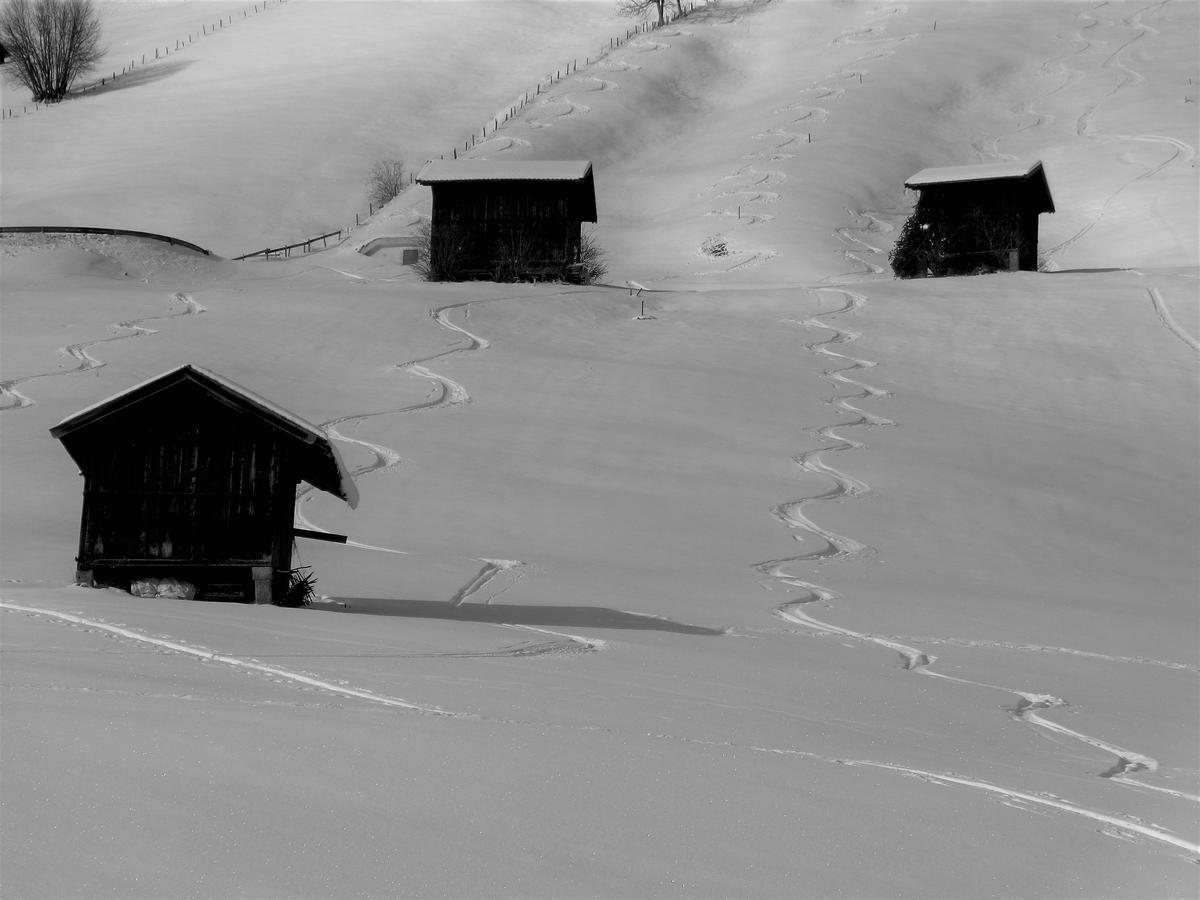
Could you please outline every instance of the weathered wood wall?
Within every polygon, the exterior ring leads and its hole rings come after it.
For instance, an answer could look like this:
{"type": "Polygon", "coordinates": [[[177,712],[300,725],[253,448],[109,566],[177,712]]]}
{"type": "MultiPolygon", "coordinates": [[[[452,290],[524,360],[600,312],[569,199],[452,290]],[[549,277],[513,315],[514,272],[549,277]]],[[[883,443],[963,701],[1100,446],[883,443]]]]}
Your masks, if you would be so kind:
{"type": "Polygon", "coordinates": [[[574,260],[579,251],[581,223],[585,220],[588,199],[579,183],[547,181],[484,181],[434,184],[432,216],[434,234],[449,229],[465,246],[464,268],[472,270],[490,270],[504,251],[502,246],[516,234],[531,242],[530,255],[536,265],[545,265],[565,259],[574,260]]]}
{"type": "Polygon", "coordinates": [[[145,570],[160,570],[192,580],[204,580],[203,568],[229,568],[215,579],[250,581],[250,567],[270,567],[272,574],[290,568],[294,493],[297,480],[277,434],[234,415],[222,415],[216,404],[202,404],[200,408],[146,417],[143,427],[131,429],[128,422],[92,445],[84,469],[85,484],[78,561],[78,569],[136,574],[145,570]]]}
{"type": "Polygon", "coordinates": [[[947,224],[950,235],[947,257],[958,257],[960,265],[950,264],[950,271],[965,270],[994,254],[997,259],[1011,249],[1018,249],[1020,270],[1037,271],[1038,212],[1035,200],[1024,186],[1001,181],[972,183],[955,183],[925,187],[920,191],[919,207],[924,211],[934,211],[947,224]],[[997,244],[988,233],[987,224],[972,220],[975,210],[980,210],[993,227],[1006,220],[1016,224],[1020,235],[1014,243],[997,244]]]}

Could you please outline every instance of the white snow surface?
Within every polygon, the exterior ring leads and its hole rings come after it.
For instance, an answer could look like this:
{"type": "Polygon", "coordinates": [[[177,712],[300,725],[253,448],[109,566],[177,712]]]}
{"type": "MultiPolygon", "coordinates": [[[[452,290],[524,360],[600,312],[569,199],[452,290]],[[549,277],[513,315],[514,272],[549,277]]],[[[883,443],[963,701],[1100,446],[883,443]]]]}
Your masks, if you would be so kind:
{"type": "Polygon", "coordinates": [[[1200,563],[1200,309],[1197,302],[1197,5],[1189,2],[722,2],[608,50],[629,25],[606,3],[285,3],[242,18],[240,4],[107,4],[115,55],[166,42],[226,12],[234,21],[122,84],[0,123],[0,201],[4,224],[92,224],[167,233],[230,255],[320,234],[360,207],[368,164],[392,149],[415,166],[454,148],[469,159],[590,159],[611,286],[423,284],[387,248],[429,214],[429,189],[413,186],[330,250],[240,263],[119,236],[23,235],[0,237],[0,889],[2,897],[1194,897],[1200,869],[1200,563]],[[209,368],[314,423],[336,442],[362,497],[357,510],[317,491],[300,492],[296,523],[350,535],[347,546],[300,540],[298,562],[313,566],[321,598],[305,610],[145,599],[72,585],[82,481],[47,428],[75,412],[185,361],[209,368]],[[886,255],[914,199],[903,178],[922,168],[1043,159],[1059,212],[1040,218],[1044,272],[896,282],[886,255]],[[533,101],[481,140],[479,129],[529,90],[533,101]],[[579,72],[534,86],[578,54],[579,72]]]}

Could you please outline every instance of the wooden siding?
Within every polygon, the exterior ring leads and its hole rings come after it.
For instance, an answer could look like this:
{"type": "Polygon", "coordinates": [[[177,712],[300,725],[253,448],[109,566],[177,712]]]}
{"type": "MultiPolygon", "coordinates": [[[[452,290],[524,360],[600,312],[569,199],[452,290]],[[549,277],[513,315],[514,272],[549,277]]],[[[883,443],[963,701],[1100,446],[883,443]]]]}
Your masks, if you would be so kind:
{"type": "Polygon", "coordinates": [[[100,560],[165,560],[195,562],[243,561],[270,564],[273,552],[272,532],[263,523],[274,522],[276,504],[291,497],[294,491],[281,470],[278,443],[269,437],[216,439],[196,426],[164,437],[154,430],[131,436],[125,441],[97,448],[85,477],[84,503],[79,564],[100,560]]]}
{"type": "Polygon", "coordinates": [[[213,402],[201,402],[183,410],[142,417],[136,425],[125,419],[103,428],[104,438],[91,443],[84,464],[84,493],[77,569],[94,572],[99,581],[124,586],[130,578],[167,573],[198,584],[201,596],[210,595],[224,599],[253,599],[252,570],[269,570],[275,596],[283,589],[291,563],[293,507],[297,478],[288,453],[287,437],[213,402]]]}
{"type": "Polygon", "coordinates": [[[273,601],[287,588],[292,555],[295,488],[301,478],[356,505],[358,494],[337,452],[320,429],[212,372],[185,364],[71,415],[49,430],[73,457],[85,479],[77,567],[77,581],[127,587],[133,578],[169,575],[193,583],[203,598],[273,601]]]}
{"type": "Polygon", "coordinates": [[[580,184],[537,181],[482,181],[438,184],[433,185],[432,223],[435,235],[450,230],[465,249],[463,268],[469,271],[491,271],[502,254],[504,242],[519,234],[531,244],[530,254],[535,267],[577,258],[580,242],[580,227],[586,216],[587,200],[580,184]]]}
{"type": "Polygon", "coordinates": [[[937,210],[939,218],[946,222],[950,231],[947,259],[950,263],[949,271],[968,271],[975,265],[1006,259],[1008,251],[1017,249],[1020,270],[1037,270],[1038,211],[1026,186],[1019,182],[997,180],[991,181],[940,184],[920,188],[918,208],[927,211],[937,210]],[[976,210],[992,223],[1012,221],[1019,230],[1017,240],[1000,247],[987,233],[970,223],[976,210]]]}

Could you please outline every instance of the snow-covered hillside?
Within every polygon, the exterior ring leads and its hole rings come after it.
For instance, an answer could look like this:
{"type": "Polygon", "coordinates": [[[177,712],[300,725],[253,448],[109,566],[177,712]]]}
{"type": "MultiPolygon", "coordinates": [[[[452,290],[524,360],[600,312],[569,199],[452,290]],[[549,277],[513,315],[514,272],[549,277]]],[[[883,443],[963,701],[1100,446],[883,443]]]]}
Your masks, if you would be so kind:
{"type": "MultiPolygon", "coordinates": [[[[467,155],[592,160],[610,286],[422,284],[386,250],[368,257],[355,248],[410,231],[430,209],[428,192],[412,187],[335,248],[283,261],[237,263],[126,238],[5,236],[0,242],[0,765],[0,893],[4,896],[381,896],[1192,897],[1200,839],[1198,370],[1196,4],[785,2],[716,4],[608,51],[608,36],[629,27],[604,3],[285,3],[192,46],[167,75],[2,122],[3,224],[70,221],[161,231],[231,254],[318,234],[361,206],[364,167],[392,147],[412,162],[447,151],[562,60],[581,62],[467,155]],[[350,535],[349,546],[299,541],[326,599],[307,610],[159,601],[71,586],[82,481],[47,429],[68,414],[185,361],[209,367],[325,427],[357,474],[359,509],[314,492],[299,498],[297,522],[350,535]],[[885,255],[914,198],[901,185],[920,167],[1010,159],[1043,160],[1058,211],[1040,222],[1045,272],[896,282],[885,255]],[[304,43],[341,56],[335,65],[295,51],[304,43]]],[[[201,4],[156,4],[122,20],[124,48],[142,26],[150,48],[201,4]]]]}

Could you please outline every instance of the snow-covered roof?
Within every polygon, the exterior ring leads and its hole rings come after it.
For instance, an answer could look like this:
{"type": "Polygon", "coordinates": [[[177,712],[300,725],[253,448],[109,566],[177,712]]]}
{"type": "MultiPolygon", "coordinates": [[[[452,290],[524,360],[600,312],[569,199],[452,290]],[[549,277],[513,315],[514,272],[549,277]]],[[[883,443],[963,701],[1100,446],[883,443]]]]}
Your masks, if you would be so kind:
{"type": "Polygon", "coordinates": [[[304,449],[298,474],[303,480],[344,500],[354,509],[359,499],[357,488],[336,447],[322,430],[278,405],[210,370],[191,364],[184,364],[131,387],[68,416],[50,429],[51,436],[62,441],[75,459],[73,434],[105,418],[188,381],[199,385],[239,409],[257,416],[271,426],[296,439],[304,449]]]}
{"type": "Polygon", "coordinates": [[[1015,162],[1005,162],[958,166],[926,168],[918,172],[905,181],[905,186],[912,188],[931,184],[1018,178],[1026,178],[1042,165],[1039,160],[1031,164],[1015,162]]]}
{"type": "Polygon", "coordinates": [[[1042,195],[1038,211],[1054,212],[1054,204],[1040,159],[1031,163],[1003,162],[958,166],[925,168],[905,180],[905,188],[918,189],[940,185],[1009,180],[1028,182],[1035,185],[1035,189],[1042,195]]]}
{"type": "Polygon", "coordinates": [[[414,179],[421,184],[474,181],[511,180],[581,181],[591,173],[591,162],[584,160],[553,160],[527,161],[466,159],[462,160],[436,160],[426,163],[414,179]]]}

